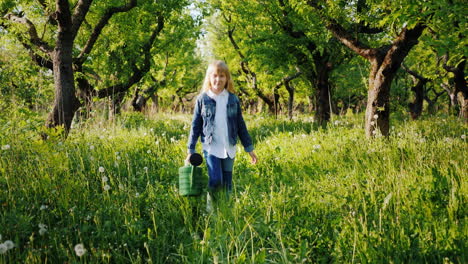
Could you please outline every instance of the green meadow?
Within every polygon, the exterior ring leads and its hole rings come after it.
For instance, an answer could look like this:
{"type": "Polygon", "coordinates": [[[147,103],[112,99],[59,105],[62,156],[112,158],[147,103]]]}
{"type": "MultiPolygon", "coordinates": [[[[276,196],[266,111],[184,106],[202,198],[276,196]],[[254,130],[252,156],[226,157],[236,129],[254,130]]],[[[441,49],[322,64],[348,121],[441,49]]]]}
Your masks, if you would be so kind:
{"type": "Polygon", "coordinates": [[[468,126],[456,118],[447,116],[425,117],[417,121],[409,121],[395,114],[389,138],[380,137],[370,140],[364,136],[363,115],[349,115],[335,119],[325,128],[316,127],[309,116],[301,116],[291,121],[258,115],[246,117],[247,126],[254,140],[259,161],[257,165],[250,164],[248,154],[238,151],[234,169],[234,191],[230,199],[219,201],[214,212],[207,214],[205,197],[181,197],[178,193],[178,168],[183,165],[191,116],[162,114],[148,116],[138,113],[125,113],[113,120],[97,117],[74,126],[66,141],[50,132],[49,140],[43,141],[39,135],[43,129],[43,119],[34,113],[19,111],[0,120],[0,244],[0,263],[467,263],[468,141],[468,126]]]}

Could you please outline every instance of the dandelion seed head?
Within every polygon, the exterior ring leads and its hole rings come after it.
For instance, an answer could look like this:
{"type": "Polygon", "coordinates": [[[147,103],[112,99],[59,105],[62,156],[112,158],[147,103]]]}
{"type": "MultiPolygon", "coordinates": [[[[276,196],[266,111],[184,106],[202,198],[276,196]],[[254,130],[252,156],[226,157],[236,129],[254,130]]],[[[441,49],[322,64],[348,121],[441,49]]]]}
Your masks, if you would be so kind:
{"type": "Polygon", "coordinates": [[[372,126],[374,126],[375,122],[373,121],[371,121],[370,124],[372,126]]]}
{"type": "Polygon", "coordinates": [[[110,186],[106,184],[103,188],[105,191],[108,191],[112,188],[110,186]]]}
{"type": "Polygon", "coordinates": [[[465,140],[466,139],[466,135],[464,133],[462,136],[461,134],[461,139],[465,140]]]}
{"type": "Polygon", "coordinates": [[[49,207],[46,205],[41,205],[40,208],[40,210],[45,210],[49,207]]]}
{"type": "Polygon", "coordinates": [[[378,117],[378,114],[376,114],[372,117],[375,119],[378,119],[379,115],[378,117]]]}
{"type": "Polygon", "coordinates": [[[92,145],[88,148],[91,150],[94,150],[95,147],[92,145]]]}
{"type": "Polygon", "coordinates": [[[98,167],[100,168],[98,169],[100,173],[101,173],[105,172],[105,168],[101,166],[102,167],[98,167]]]}
{"type": "Polygon", "coordinates": [[[148,172],[148,167],[145,167],[143,168],[145,172],[148,172]]]}
{"type": "Polygon", "coordinates": [[[77,256],[79,257],[83,256],[86,252],[86,249],[85,249],[83,244],[80,243],[80,244],[75,245],[74,249],[77,256]]]}
{"type": "Polygon", "coordinates": [[[151,152],[151,150],[149,150],[148,149],[147,154],[150,154],[151,152]]]}
{"type": "Polygon", "coordinates": [[[102,179],[103,182],[108,182],[108,177],[107,176],[103,176],[102,179]]]}
{"type": "Polygon", "coordinates": [[[39,231],[39,233],[42,237],[46,232],[47,234],[47,229],[45,228],[40,228],[39,231]]]}
{"type": "Polygon", "coordinates": [[[0,246],[0,254],[5,254],[8,250],[8,249],[4,243],[1,243],[0,246]]]}
{"type": "Polygon", "coordinates": [[[2,150],[6,150],[10,149],[10,145],[7,144],[2,146],[2,150]]]}
{"type": "Polygon", "coordinates": [[[15,247],[15,245],[11,240],[7,240],[3,243],[6,247],[8,251],[9,250],[15,247]]]}

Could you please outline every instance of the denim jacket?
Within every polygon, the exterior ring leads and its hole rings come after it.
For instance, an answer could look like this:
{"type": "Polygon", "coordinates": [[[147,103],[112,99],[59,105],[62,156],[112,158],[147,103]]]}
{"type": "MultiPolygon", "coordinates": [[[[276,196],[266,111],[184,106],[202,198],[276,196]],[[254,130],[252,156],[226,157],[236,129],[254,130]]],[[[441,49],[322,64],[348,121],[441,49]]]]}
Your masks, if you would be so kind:
{"type": "MultiPolygon", "coordinates": [[[[201,142],[209,144],[212,142],[214,130],[214,125],[216,106],[216,102],[204,92],[197,97],[188,143],[188,153],[194,153],[198,137],[201,137],[201,142]]],[[[232,145],[236,145],[237,141],[237,137],[239,137],[246,152],[251,152],[254,148],[244,120],[241,111],[240,103],[238,97],[230,92],[229,94],[227,108],[227,121],[229,143],[232,145]]]]}

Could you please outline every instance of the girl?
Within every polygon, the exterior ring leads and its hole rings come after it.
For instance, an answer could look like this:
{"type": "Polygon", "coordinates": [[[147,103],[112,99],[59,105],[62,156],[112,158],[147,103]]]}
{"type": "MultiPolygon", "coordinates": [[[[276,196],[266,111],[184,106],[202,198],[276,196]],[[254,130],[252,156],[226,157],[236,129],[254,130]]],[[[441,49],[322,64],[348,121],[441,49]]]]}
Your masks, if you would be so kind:
{"type": "Polygon", "coordinates": [[[252,164],[256,164],[257,159],[252,142],[242,115],[239,99],[234,93],[233,82],[227,66],[223,61],[214,61],[208,67],[203,85],[202,93],[197,98],[190,133],[188,140],[188,152],[187,161],[195,151],[196,144],[200,136],[209,176],[208,190],[212,197],[216,191],[223,189],[229,193],[232,189],[232,176],[233,164],[236,153],[236,148],[237,138],[239,137],[245,151],[249,153],[252,164]]]}

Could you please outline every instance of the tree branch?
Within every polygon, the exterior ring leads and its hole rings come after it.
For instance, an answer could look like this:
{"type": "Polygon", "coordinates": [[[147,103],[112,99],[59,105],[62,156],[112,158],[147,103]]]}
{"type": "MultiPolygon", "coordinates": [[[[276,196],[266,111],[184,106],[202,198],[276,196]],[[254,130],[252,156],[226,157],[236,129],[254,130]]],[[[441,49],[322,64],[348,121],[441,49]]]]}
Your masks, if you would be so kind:
{"type": "Polygon", "coordinates": [[[137,6],[137,0],[132,0],[125,5],[118,7],[112,7],[106,10],[104,14],[98,23],[95,27],[91,35],[86,43],[84,48],[81,52],[77,58],[77,63],[83,63],[85,58],[91,51],[93,47],[100,35],[103,29],[108,23],[112,16],[117,13],[126,12],[137,6]]]}
{"type": "MultiPolygon", "coordinates": [[[[73,38],[75,38],[82,23],[85,18],[88,11],[93,0],[79,0],[74,10],[73,15],[71,18],[72,25],[71,30],[73,38]]],[[[61,1],[63,0],[59,0],[57,1],[61,1]]]]}
{"type": "Polygon", "coordinates": [[[408,73],[418,79],[423,82],[427,82],[430,80],[422,76],[416,72],[411,70],[408,68],[403,64],[401,64],[402,68],[408,73]]]}
{"type": "Polygon", "coordinates": [[[5,14],[5,18],[12,21],[12,22],[19,23],[26,25],[28,27],[28,31],[31,43],[35,45],[44,52],[48,53],[52,51],[53,49],[48,43],[44,41],[38,36],[36,28],[34,24],[28,19],[24,17],[20,17],[15,15],[11,13],[10,13],[6,15],[5,14]]]}
{"type": "Polygon", "coordinates": [[[24,48],[26,48],[29,52],[29,54],[33,61],[37,63],[36,64],[42,67],[49,68],[47,69],[53,70],[53,62],[41,56],[34,52],[31,46],[25,41],[21,39],[19,39],[24,48]]]}
{"type": "Polygon", "coordinates": [[[156,29],[152,33],[147,43],[143,46],[144,54],[144,60],[143,65],[140,70],[135,62],[132,65],[133,74],[132,75],[127,82],[111,86],[101,90],[97,91],[97,95],[100,99],[114,94],[118,94],[126,91],[131,88],[131,86],[140,81],[143,77],[149,70],[151,65],[150,63],[151,59],[151,48],[153,45],[156,38],[160,33],[164,27],[164,18],[161,13],[157,15],[158,23],[156,29]]]}
{"type": "MultiPolygon", "coordinates": [[[[326,18],[321,14],[322,19],[325,23],[326,28],[341,42],[346,46],[361,56],[369,60],[375,57],[378,52],[378,50],[369,47],[355,38],[347,31],[335,20],[326,18]]],[[[313,8],[319,11],[323,10],[322,6],[319,6],[317,2],[309,0],[307,4],[313,8]]]]}

